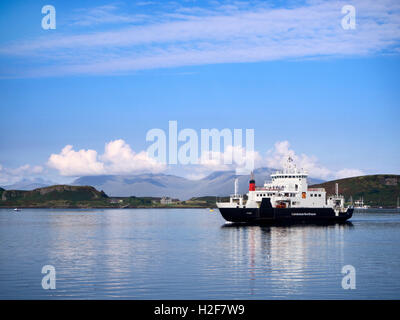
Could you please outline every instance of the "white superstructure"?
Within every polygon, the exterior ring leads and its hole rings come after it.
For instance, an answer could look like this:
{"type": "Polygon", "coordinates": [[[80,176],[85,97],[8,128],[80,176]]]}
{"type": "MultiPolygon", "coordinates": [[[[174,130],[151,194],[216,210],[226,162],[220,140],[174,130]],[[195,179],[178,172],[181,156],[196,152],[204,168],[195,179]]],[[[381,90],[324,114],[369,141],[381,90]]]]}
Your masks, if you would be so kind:
{"type": "Polygon", "coordinates": [[[269,198],[272,207],[277,208],[332,208],[336,211],[340,212],[345,210],[344,205],[344,197],[338,194],[338,189],[336,186],[336,194],[328,197],[324,188],[308,188],[307,178],[308,174],[305,170],[297,168],[292,159],[289,157],[284,169],[271,174],[271,181],[265,184],[261,187],[256,187],[253,177],[251,177],[249,191],[247,194],[247,201],[244,200],[243,196],[237,194],[237,186],[235,189],[235,194],[230,197],[230,202],[222,203],[217,203],[218,207],[223,208],[233,207],[240,208],[259,208],[263,198],[269,198]]]}

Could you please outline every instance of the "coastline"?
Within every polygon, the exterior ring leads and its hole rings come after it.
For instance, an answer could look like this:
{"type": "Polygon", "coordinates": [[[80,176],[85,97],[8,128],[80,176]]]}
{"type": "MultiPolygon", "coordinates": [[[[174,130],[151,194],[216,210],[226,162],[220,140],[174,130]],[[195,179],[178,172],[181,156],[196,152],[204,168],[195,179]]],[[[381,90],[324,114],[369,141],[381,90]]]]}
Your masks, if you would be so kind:
{"type": "Polygon", "coordinates": [[[217,209],[216,205],[212,206],[175,206],[171,205],[159,206],[75,206],[77,205],[69,206],[22,206],[15,205],[11,206],[0,206],[0,209],[16,209],[14,208],[23,209],[217,209]]]}
{"type": "MultiPolygon", "coordinates": [[[[203,206],[181,206],[177,205],[153,206],[77,206],[75,205],[67,206],[23,206],[13,205],[15,206],[0,206],[0,209],[16,209],[14,208],[23,209],[218,209],[217,205],[203,206]]],[[[381,206],[383,207],[371,207],[367,209],[361,209],[355,208],[355,211],[359,213],[362,212],[367,212],[371,210],[396,210],[400,211],[400,209],[393,207],[387,207],[381,206]]]]}

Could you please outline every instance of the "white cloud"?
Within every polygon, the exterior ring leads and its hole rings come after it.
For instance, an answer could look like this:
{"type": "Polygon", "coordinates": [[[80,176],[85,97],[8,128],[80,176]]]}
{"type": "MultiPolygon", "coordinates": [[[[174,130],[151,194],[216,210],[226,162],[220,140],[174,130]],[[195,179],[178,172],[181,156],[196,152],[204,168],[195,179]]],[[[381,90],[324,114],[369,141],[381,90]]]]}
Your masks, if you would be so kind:
{"type": "Polygon", "coordinates": [[[191,173],[185,176],[189,179],[196,180],[204,177],[208,174],[215,171],[226,171],[235,170],[239,173],[242,172],[247,172],[247,166],[254,162],[254,168],[258,167],[262,164],[263,160],[260,154],[256,151],[246,151],[246,149],[240,146],[236,146],[228,145],[223,152],[219,152],[207,151],[202,154],[198,161],[198,165],[190,168],[191,173]]]}
{"type": "Polygon", "coordinates": [[[215,171],[223,171],[234,170],[244,168],[245,160],[254,159],[254,168],[267,167],[277,169],[283,169],[287,162],[289,155],[293,160],[297,167],[306,170],[310,177],[318,178],[328,180],[364,175],[363,171],[359,169],[342,169],[337,172],[326,167],[319,162],[317,157],[304,154],[297,154],[290,146],[289,141],[279,141],[274,144],[274,147],[267,152],[267,156],[264,158],[257,151],[245,153],[245,148],[228,146],[224,152],[206,152],[199,158],[199,165],[193,166],[186,168],[189,173],[185,176],[189,179],[195,180],[200,179],[215,171]],[[241,159],[241,161],[224,164],[225,160],[229,161],[232,156],[236,159],[241,159]]]}
{"type": "Polygon", "coordinates": [[[22,179],[22,178],[33,177],[38,175],[44,172],[44,168],[41,166],[32,166],[28,164],[26,164],[16,168],[7,168],[3,166],[0,163],[0,185],[5,185],[12,184],[22,179]]]}
{"type": "Polygon", "coordinates": [[[254,5],[249,2],[233,3],[228,6],[217,5],[206,9],[179,6],[172,11],[165,11],[162,6],[147,20],[138,25],[126,27],[122,22],[135,18],[117,13],[114,7],[95,8],[89,18],[80,22],[94,24],[109,21],[122,24],[120,28],[101,31],[53,35],[33,40],[9,43],[0,47],[0,54],[16,57],[14,63],[20,63],[22,57],[26,57],[29,66],[23,74],[15,74],[15,65],[2,72],[2,76],[44,76],[86,74],[111,74],[128,73],[138,70],[220,63],[231,63],[265,61],[284,59],[303,59],[313,57],[367,55],[385,52],[398,54],[400,35],[400,3],[396,0],[355,0],[350,3],[356,7],[357,26],[356,30],[343,30],[341,26],[342,13],[341,8],[349,1],[311,1],[302,5],[296,4],[286,8],[271,8],[261,2],[254,5]]]}
{"type": "Polygon", "coordinates": [[[105,144],[105,153],[99,157],[96,150],[83,150],[75,151],[71,145],[68,145],[63,148],[60,154],[52,154],[47,162],[48,166],[58,170],[61,175],[66,176],[100,175],[103,174],[129,174],[147,171],[154,172],[159,172],[164,170],[166,166],[149,157],[145,151],[135,153],[124,140],[120,139],[105,144]]]}
{"type": "MultiPolygon", "coordinates": [[[[274,148],[268,151],[265,159],[256,151],[247,153],[244,148],[239,146],[228,146],[224,152],[207,152],[200,157],[198,165],[190,165],[183,167],[185,171],[189,172],[186,177],[193,180],[200,179],[215,171],[223,171],[240,169],[245,167],[246,161],[254,160],[255,168],[266,166],[272,168],[280,169],[284,167],[288,156],[292,157],[297,166],[308,171],[311,177],[329,180],[364,175],[363,171],[359,169],[345,168],[338,171],[333,171],[320,164],[316,157],[303,154],[298,155],[290,146],[289,141],[280,141],[275,143],[274,148]],[[224,164],[232,158],[233,162],[224,164]]],[[[148,156],[147,152],[143,151],[136,154],[124,140],[120,139],[106,143],[104,152],[101,156],[94,150],[82,150],[75,151],[71,145],[65,146],[59,154],[51,154],[47,162],[48,166],[55,169],[63,176],[76,176],[110,174],[133,174],[145,172],[161,172],[167,169],[166,164],[160,163],[148,156]]],[[[45,171],[42,166],[32,166],[28,164],[15,168],[6,168],[0,164],[0,185],[8,185],[27,177],[42,176],[45,171]]]]}
{"type": "Polygon", "coordinates": [[[104,164],[97,160],[97,152],[94,150],[86,150],[82,149],[78,151],[74,151],[72,145],[66,145],[62,150],[60,154],[52,154],[49,159],[47,163],[49,167],[56,169],[60,172],[61,175],[68,176],[91,175],[97,175],[105,173],[104,164]]]}
{"type": "Polygon", "coordinates": [[[255,166],[261,161],[261,157],[257,151],[246,151],[246,149],[240,146],[234,146],[230,145],[222,152],[215,152],[209,151],[202,154],[199,160],[200,165],[205,168],[209,170],[217,171],[224,170],[231,170],[244,167],[247,163],[254,162],[255,166]]]}
{"type": "Polygon", "coordinates": [[[357,176],[365,174],[361,170],[357,169],[343,169],[337,172],[331,170],[319,163],[318,159],[314,156],[310,156],[303,154],[298,155],[293,149],[290,149],[290,143],[287,141],[280,141],[275,143],[274,148],[268,151],[266,161],[267,166],[271,168],[282,169],[287,161],[288,157],[292,158],[297,167],[306,170],[311,177],[325,179],[327,180],[332,179],[336,179],[354,176],[357,176]]]}
{"type": "Polygon", "coordinates": [[[365,174],[362,170],[356,169],[343,169],[339,171],[338,171],[335,176],[336,179],[339,179],[352,177],[361,176],[365,174]]]}
{"type": "Polygon", "coordinates": [[[106,170],[107,172],[123,174],[125,173],[140,172],[148,171],[153,172],[161,172],[167,167],[163,164],[148,156],[147,151],[142,151],[136,154],[124,140],[120,139],[118,140],[112,141],[106,144],[105,149],[105,153],[101,156],[101,160],[103,160],[106,165],[106,170]]]}

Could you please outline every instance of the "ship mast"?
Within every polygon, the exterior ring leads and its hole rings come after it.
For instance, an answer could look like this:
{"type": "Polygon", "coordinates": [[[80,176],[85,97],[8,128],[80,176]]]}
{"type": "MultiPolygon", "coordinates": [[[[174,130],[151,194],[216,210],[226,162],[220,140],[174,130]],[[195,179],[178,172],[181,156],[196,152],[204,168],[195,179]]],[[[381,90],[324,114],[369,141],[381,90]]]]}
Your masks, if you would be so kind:
{"type": "Polygon", "coordinates": [[[335,192],[337,198],[339,194],[338,187],[338,183],[335,183],[335,192]]]}
{"type": "Polygon", "coordinates": [[[238,178],[235,178],[234,185],[234,194],[235,196],[238,195],[238,178]]]}

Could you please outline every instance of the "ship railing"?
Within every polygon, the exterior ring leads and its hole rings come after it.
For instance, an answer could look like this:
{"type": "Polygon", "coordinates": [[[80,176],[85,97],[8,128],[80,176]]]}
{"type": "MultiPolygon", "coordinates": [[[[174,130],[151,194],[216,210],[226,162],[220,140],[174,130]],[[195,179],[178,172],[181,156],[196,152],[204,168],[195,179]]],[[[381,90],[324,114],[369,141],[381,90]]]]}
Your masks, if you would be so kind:
{"type": "Polygon", "coordinates": [[[243,198],[243,195],[239,194],[231,194],[230,196],[232,199],[243,198]]]}
{"type": "Polygon", "coordinates": [[[328,199],[333,199],[331,200],[340,199],[344,199],[344,196],[342,195],[338,195],[334,194],[336,195],[328,195],[328,199]]]}
{"type": "Polygon", "coordinates": [[[280,187],[268,188],[265,187],[261,188],[256,188],[256,191],[280,191],[284,190],[284,187],[280,187]]]}

